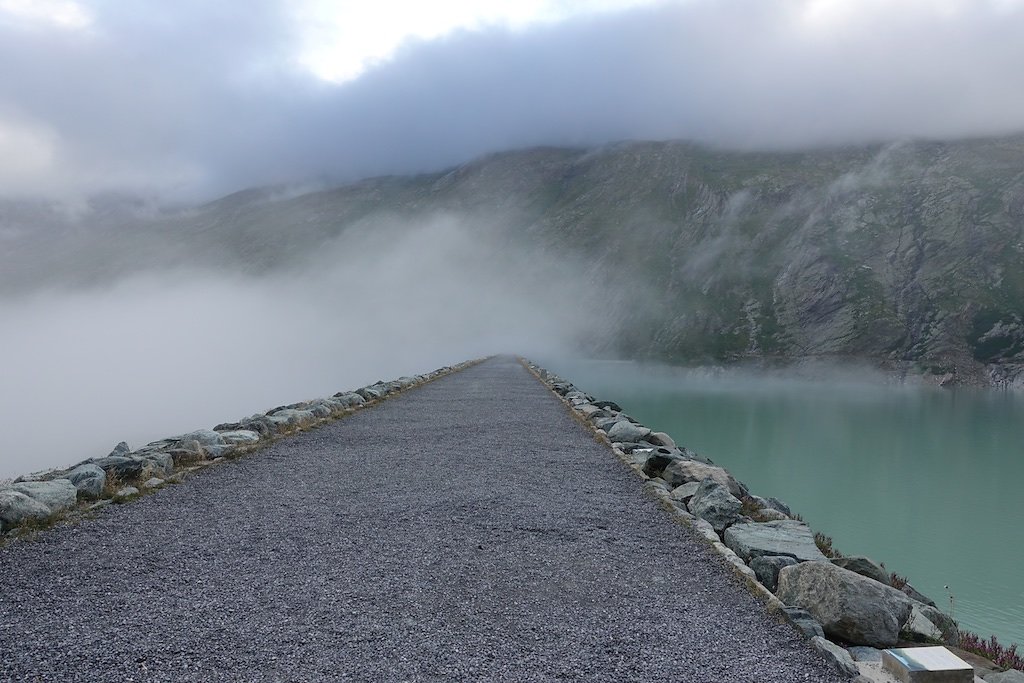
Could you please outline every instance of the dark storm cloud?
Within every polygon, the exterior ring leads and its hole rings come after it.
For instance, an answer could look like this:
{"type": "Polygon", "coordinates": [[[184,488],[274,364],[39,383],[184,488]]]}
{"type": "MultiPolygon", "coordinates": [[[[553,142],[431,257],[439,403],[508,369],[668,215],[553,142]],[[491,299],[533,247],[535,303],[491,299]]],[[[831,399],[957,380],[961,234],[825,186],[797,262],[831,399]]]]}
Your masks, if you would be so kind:
{"type": "Polygon", "coordinates": [[[1007,133],[1024,129],[1024,6],[1009,2],[849,2],[837,18],[814,14],[804,1],[701,0],[644,8],[514,32],[500,29],[457,33],[435,42],[407,44],[391,61],[342,86],[319,83],[291,66],[299,36],[277,3],[100,3],[92,30],[81,32],[0,29],[0,122],[34,125],[52,133],[53,164],[22,182],[30,190],[57,192],[133,186],[187,194],[213,194],[252,185],[323,177],[340,180],[381,173],[434,169],[494,150],[542,144],[592,144],[626,138],[685,138],[736,148],[779,148],[885,140],[909,136],[950,137],[1007,133]]]}

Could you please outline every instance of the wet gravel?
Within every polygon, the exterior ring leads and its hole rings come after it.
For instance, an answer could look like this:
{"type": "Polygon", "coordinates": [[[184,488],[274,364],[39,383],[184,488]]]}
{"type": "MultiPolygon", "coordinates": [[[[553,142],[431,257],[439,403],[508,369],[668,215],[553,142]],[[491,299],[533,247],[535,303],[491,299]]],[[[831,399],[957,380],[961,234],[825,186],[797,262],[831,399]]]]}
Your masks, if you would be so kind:
{"type": "Polygon", "coordinates": [[[512,358],[498,358],[422,387],[319,429],[283,440],[263,452],[210,469],[135,503],[109,507],[96,518],[0,549],[0,681],[703,681],[841,681],[791,628],[771,618],[706,547],[643,494],[640,481],[570,415],[568,410],[512,358]]]}

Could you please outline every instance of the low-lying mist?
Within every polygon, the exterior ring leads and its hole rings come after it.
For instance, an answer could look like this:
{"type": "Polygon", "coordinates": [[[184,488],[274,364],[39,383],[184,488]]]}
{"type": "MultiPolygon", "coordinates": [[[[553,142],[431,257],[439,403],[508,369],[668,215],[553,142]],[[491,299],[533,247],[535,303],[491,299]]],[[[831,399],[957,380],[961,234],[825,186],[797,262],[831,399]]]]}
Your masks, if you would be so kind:
{"type": "Polygon", "coordinates": [[[273,407],[490,354],[558,355],[569,352],[582,337],[592,333],[579,269],[501,241],[483,227],[447,215],[414,224],[395,222],[350,229],[297,265],[260,276],[160,265],[93,289],[46,289],[26,295],[0,295],[0,410],[5,428],[0,432],[0,479],[107,454],[120,439],[134,448],[152,440],[231,420],[273,407]]]}

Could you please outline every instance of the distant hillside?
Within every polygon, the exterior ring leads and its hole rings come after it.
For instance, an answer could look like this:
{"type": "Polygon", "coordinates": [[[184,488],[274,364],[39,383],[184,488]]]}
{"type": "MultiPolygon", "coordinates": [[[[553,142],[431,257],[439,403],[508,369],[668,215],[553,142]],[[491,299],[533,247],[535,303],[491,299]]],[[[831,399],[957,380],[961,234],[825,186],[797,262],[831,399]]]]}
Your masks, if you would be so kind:
{"type": "Polygon", "coordinates": [[[592,150],[536,149],[496,154],[439,174],[373,179],[340,188],[292,196],[253,189],[186,211],[140,214],[130,205],[119,205],[74,222],[45,207],[0,207],[0,288],[10,291],[34,288],[42,281],[94,282],[155,264],[223,267],[225,261],[248,273],[297,266],[324,243],[357,226],[411,224],[428,216],[452,213],[479,226],[499,249],[525,247],[587,263],[583,276],[593,289],[616,290],[603,299],[601,312],[615,323],[614,335],[590,351],[677,361],[823,356],[856,357],[922,370],[955,381],[982,383],[1018,376],[1024,367],[1024,137],[944,143],[928,142],[798,153],[740,153],[715,151],[679,142],[624,143],[592,150]],[[43,222],[48,237],[28,239],[32,222],[43,222]]]}

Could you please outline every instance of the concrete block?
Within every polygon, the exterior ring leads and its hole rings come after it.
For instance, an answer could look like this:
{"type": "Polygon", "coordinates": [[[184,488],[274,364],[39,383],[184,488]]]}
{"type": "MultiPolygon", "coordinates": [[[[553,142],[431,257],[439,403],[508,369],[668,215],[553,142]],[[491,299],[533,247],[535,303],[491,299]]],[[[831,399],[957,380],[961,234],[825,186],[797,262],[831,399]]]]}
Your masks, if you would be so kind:
{"type": "Polygon", "coordinates": [[[974,671],[972,666],[955,655],[945,647],[932,647],[904,648],[887,649],[882,651],[882,668],[903,683],[974,683],[974,671]]]}

